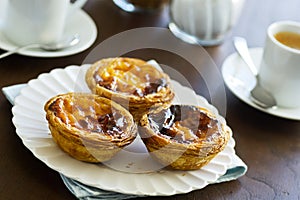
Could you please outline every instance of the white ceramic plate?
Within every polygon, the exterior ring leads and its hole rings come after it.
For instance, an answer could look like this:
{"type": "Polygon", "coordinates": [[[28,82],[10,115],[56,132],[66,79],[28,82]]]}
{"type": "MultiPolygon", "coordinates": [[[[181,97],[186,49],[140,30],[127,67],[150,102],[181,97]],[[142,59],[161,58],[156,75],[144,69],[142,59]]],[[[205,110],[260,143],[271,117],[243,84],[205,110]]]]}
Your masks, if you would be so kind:
{"type": "MultiPolygon", "coordinates": [[[[107,190],[129,194],[142,195],[172,195],[180,193],[186,193],[196,189],[200,189],[215,181],[225,173],[232,161],[232,157],[235,153],[234,149],[235,143],[232,137],[225,149],[216,156],[210,163],[199,170],[193,171],[175,171],[156,168],[159,164],[152,160],[145,150],[143,144],[139,138],[117,156],[118,160],[117,165],[114,160],[103,164],[91,164],[79,161],[70,157],[65,153],[53,142],[48,126],[43,108],[45,102],[51,97],[58,94],[72,91],[83,92],[90,92],[84,80],[84,74],[89,65],[82,66],[70,66],[64,69],[56,69],[47,74],[42,74],[36,79],[30,81],[27,87],[22,90],[20,95],[16,98],[13,110],[13,122],[16,128],[16,132],[22,140],[24,144],[35,156],[46,164],[51,168],[69,177],[88,185],[107,190]],[[153,165],[149,173],[149,165],[153,165]],[[132,152],[140,152],[137,154],[132,152]]],[[[208,108],[217,115],[217,110],[202,97],[195,94],[191,89],[184,87],[174,80],[172,82],[176,95],[175,102],[196,104],[208,108]]],[[[220,115],[220,119],[226,121],[220,115]]]]}
{"type": "MultiPolygon", "coordinates": [[[[27,49],[19,52],[19,54],[28,56],[41,57],[58,57],[72,55],[83,51],[90,47],[93,44],[97,37],[97,27],[92,19],[87,13],[80,9],[77,10],[79,11],[75,11],[73,15],[69,19],[68,23],[66,25],[65,32],[63,37],[69,37],[78,33],[80,37],[80,42],[76,45],[72,47],[64,49],[60,51],[45,51],[41,49],[35,48],[27,49]]],[[[20,47],[8,40],[1,31],[2,27],[0,27],[0,48],[6,50],[11,50],[20,47]]]]}
{"type": "MultiPolygon", "coordinates": [[[[280,107],[270,108],[266,109],[259,106],[254,103],[253,102],[250,97],[250,91],[254,86],[256,82],[250,71],[244,62],[237,53],[232,53],[224,62],[222,68],[222,75],[225,83],[235,96],[236,96],[240,99],[249,105],[259,110],[272,115],[288,119],[296,120],[300,120],[300,108],[284,108],[280,107]]],[[[250,53],[256,66],[259,68],[263,52],[263,48],[251,48],[250,53]]]]}

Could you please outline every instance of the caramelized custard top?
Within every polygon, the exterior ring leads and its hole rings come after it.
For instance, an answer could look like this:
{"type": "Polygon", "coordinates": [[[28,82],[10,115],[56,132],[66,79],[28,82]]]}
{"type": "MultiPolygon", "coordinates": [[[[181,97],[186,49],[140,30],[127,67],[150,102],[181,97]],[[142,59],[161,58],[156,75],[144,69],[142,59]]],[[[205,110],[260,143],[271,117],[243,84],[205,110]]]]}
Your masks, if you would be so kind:
{"type": "Polygon", "coordinates": [[[167,86],[167,81],[161,72],[151,65],[150,65],[143,61],[135,62],[131,59],[127,58],[117,58],[110,62],[107,66],[101,67],[95,72],[94,77],[95,81],[101,86],[112,91],[117,92],[128,94],[132,94],[141,97],[158,92],[163,88],[167,86]]]}
{"type": "Polygon", "coordinates": [[[201,141],[211,141],[216,136],[220,135],[222,129],[219,121],[210,117],[204,112],[198,108],[193,106],[183,105],[172,105],[170,108],[163,110],[158,113],[153,114],[149,114],[148,118],[150,126],[155,133],[167,138],[174,140],[180,143],[191,143],[201,141]]]}
{"type": "Polygon", "coordinates": [[[110,105],[105,104],[97,102],[93,96],[72,95],[67,98],[62,96],[56,99],[49,107],[49,108],[61,121],[67,125],[89,132],[94,132],[111,136],[115,138],[121,138],[125,135],[124,131],[128,125],[127,119],[117,110],[110,105]]]}

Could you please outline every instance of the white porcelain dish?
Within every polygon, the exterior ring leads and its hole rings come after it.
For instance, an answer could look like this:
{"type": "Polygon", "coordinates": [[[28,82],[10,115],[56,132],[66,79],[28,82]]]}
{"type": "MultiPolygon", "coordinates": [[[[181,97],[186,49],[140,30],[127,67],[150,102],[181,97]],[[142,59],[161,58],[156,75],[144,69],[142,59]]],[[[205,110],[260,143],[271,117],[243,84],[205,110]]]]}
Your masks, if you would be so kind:
{"type": "MultiPolygon", "coordinates": [[[[58,51],[45,51],[41,49],[36,48],[26,49],[18,53],[25,56],[41,57],[59,57],[71,55],[81,52],[85,50],[91,46],[95,41],[97,37],[97,28],[93,20],[85,11],[79,9],[75,11],[75,12],[69,20],[66,26],[64,36],[62,37],[69,37],[78,33],[80,37],[80,42],[75,46],[58,51]]],[[[8,51],[19,47],[7,39],[1,31],[2,27],[0,27],[0,48],[8,51]]]]}
{"type": "MultiPolygon", "coordinates": [[[[142,142],[138,139],[118,155],[118,165],[113,161],[103,164],[92,164],[79,161],[72,158],[65,153],[53,142],[48,126],[43,108],[45,102],[51,97],[60,93],[64,93],[72,91],[83,92],[90,92],[84,80],[84,75],[88,65],[82,66],[72,66],[62,69],[56,69],[48,73],[42,74],[36,79],[30,81],[27,87],[22,90],[20,95],[16,98],[13,110],[13,121],[18,135],[22,140],[25,146],[39,159],[51,168],[69,177],[88,185],[103,189],[122,193],[140,195],[171,195],[189,192],[193,190],[200,189],[215,181],[226,172],[232,162],[232,158],[235,154],[234,148],[235,143],[232,137],[225,149],[216,156],[210,163],[199,170],[193,171],[176,171],[161,169],[148,171],[149,164],[155,166],[159,165],[153,162],[145,150],[142,142]],[[139,154],[131,153],[133,152],[140,152],[139,154]],[[129,156],[131,160],[128,161],[129,156]]],[[[217,113],[217,110],[202,97],[195,94],[191,89],[184,87],[174,80],[172,82],[176,95],[175,102],[182,103],[191,103],[203,106],[217,113]]],[[[222,116],[218,116],[223,120],[222,116]]]]}

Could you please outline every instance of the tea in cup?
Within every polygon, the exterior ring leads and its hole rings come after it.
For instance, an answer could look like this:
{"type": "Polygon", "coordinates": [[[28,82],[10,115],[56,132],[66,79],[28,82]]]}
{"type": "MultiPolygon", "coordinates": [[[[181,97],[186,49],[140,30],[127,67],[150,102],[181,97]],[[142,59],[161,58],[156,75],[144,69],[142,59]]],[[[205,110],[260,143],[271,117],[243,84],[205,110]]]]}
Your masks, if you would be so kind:
{"type": "Polygon", "coordinates": [[[264,51],[260,67],[259,74],[260,84],[274,96],[277,102],[278,106],[282,107],[291,108],[300,107],[300,23],[291,21],[279,21],[281,22],[276,22],[270,25],[267,31],[267,37],[265,42],[264,51]]]}
{"type": "Polygon", "coordinates": [[[281,31],[283,32],[279,32],[274,35],[276,39],[276,40],[285,45],[292,48],[300,50],[300,31],[299,33],[286,31],[281,31]]]}
{"type": "Polygon", "coordinates": [[[68,17],[70,17],[76,9],[82,7],[87,0],[77,0],[73,4],[68,0],[6,0],[6,10],[4,15],[4,19],[2,27],[2,31],[7,39],[13,43],[20,46],[36,43],[43,44],[54,43],[58,42],[62,38],[66,21],[68,17]]]}

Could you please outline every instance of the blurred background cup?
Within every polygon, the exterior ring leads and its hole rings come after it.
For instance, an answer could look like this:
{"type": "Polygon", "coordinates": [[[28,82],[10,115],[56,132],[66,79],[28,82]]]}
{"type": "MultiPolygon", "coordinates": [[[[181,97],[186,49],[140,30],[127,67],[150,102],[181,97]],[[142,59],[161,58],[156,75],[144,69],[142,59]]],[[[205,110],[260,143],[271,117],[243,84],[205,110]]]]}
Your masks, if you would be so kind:
{"type": "Polygon", "coordinates": [[[73,3],[70,2],[70,0],[6,0],[5,5],[6,6],[5,11],[3,18],[4,18],[1,29],[7,39],[13,43],[20,46],[30,44],[36,43],[45,44],[58,42],[62,38],[67,17],[71,17],[72,13],[83,6],[87,0],[78,0],[73,3]]]}
{"type": "Polygon", "coordinates": [[[167,5],[168,5],[169,0],[113,0],[116,5],[122,9],[128,12],[150,12],[158,10],[160,10],[166,6],[167,5]]]}
{"type": "Polygon", "coordinates": [[[5,13],[7,0],[0,0],[0,28],[1,28],[4,21],[4,15],[5,13]]]}
{"type": "Polygon", "coordinates": [[[244,0],[171,0],[170,5],[170,22],[169,27],[173,34],[179,38],[189,43],[195,44],[199,44],[205,46],[210,46],[217,45],[223,42],[223,41],[237,20],[238,18],[244,3],[244,0]]]}
{"type": "Polygon", "coordinates": [[[272,24],[268,27],[266,40],[265,42],[264,51],[260,67],[259,74],[260,84],[267,90],[274,95],[277,102],[278,106],[290,108],[300,107],[300,23],[291,21],[280,21],[272,24]]]}

